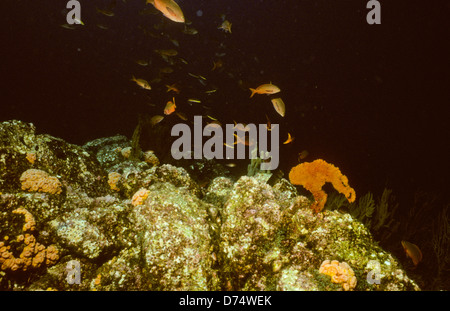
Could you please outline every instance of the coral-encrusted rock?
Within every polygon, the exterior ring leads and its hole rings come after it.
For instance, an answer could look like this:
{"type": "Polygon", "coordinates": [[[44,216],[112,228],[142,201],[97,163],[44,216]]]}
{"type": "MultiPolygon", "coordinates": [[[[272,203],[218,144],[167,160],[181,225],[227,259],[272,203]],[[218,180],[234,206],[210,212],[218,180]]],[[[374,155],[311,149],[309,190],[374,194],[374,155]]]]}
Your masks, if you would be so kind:
{"type": "Polygon", "coordinates": [[[274,290],[274,285],[270,285],[274,280],[281,266],[285,264],[282,255],[284,230],[289,224],[289,218],[284,217],[291,212],[287,209],[283,209],[277,201],[274,192],[270,186],[252,177],[243,176],[235,184],[222,210],[222,223],[220,237],[220,260],[223,266],[223,276],[228,290],[256,289],[263,290],[274,290]],[[228,277],[233,274],[233,278],[228,277]]]}
{"type": "Polygon", "coordinates": [[[21,191],[21,187],[20,178],[23,172],[29,169],[39,169],[46,172],[50,175],[57,177],[63,185],[80,188],[91,196],[106,194],[108,190],[105,173],[94,156],[91,155],[82,148],[68,143],[60,139],[45,134],[37,135],[33,125],[18,121],[9,121],[0,123],[0,189],[6,192],[14,192],[21,191]]]}
{"type": "Polygon", "coordinates": [[[125,136],[121,135],[117,135],[112,137],[96,139],[85,144],[83,147],[86,151],[95,156],[100,163],[102,167],[106,169],[112,166],[120,163],[123,157],[120,151],[125,148],[129,148],[130,144],[129,140],[125,136]]]}
{"type": "Polygon", "coordinates": [[[96,206],[99,203],[93,203],[86,206],[91,208],[77,208],[56,218],[49,223],[51,230],[55,233],[60,245],[72,254],[90,259],[98,259],[100,256],[107,257],[119,252],[127,240],[119,228],[123,227],[127,225],[122,223],[124,220],[121,216],[124,210],[123,206],[110,204],[107,208],[96,206]]]}
{"type": "MultiPolygon", "coordinates": [[[[309,199],[297,195],[296,188],[285,179],[280,179],[272,186],[266,183],[268,176],[240,177],[236,183],[229,177],[221,176],[214,178],[203,171],[196,180],[186,169],[167,164],[158,165],[127,158],[119,151],[131,144],[122,136],[99,139],[80,148],[48,135],[36,135],[33,125],[17,121],[0,122],[0,254],[2,258],[0,276],[0,290],[44,290],[50,288],[61,290],[344,290],[343,285],[333,283],[329,276],[320,273],[320,265],[325,260],[345,262],[352,268],[351,280],[345,288],[351,290],[418,290],[418,286],[410,279],[393,256],[378,246],[367,229],[348,214],[332,211],[313,213],[309,199]],[[75,263],[81,268],[80,284],[69,282],[75,263]],[[19,177],[29,169],[40,170],[23,175],[24,188],[19,177]],[[376,276],[380,282],[367,282],[369,275],[376,276]],[[200,185],[210,183],[206,192],[200,185]]],[[[214,162],[208,161],[207,167],[215,167],[214,162]]]]}
{"type": "Polygon", "coordinates": [[[145,203],[134,208],[133,213],[139,238],[144,264],[151,281],[151,290],[208,290],[213,289],[211,279],[212,277],[209,226],[206,220],[206,209],[203,203],[192,194],[185,190],[179,189],[169,183],[162,183],[150,187],[145,203]]]}

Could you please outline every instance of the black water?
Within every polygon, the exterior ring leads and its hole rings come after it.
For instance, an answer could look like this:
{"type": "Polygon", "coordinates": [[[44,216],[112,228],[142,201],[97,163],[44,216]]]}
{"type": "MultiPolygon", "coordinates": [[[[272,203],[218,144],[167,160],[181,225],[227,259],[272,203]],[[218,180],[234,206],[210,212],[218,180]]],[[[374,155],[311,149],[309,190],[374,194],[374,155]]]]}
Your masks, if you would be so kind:
{"type": "Polygon", "coordinates": [[[448,111],[449,97],[448,60],[448,27],[449,5],[420,1],[382,1],[381,25],[367,25],[365,1],[255,1],[184,0],[179,2],[186,17],[199,32],[194,36],[183,34],[183,25],[171,22],[160,14],[140,15],[139,11],[145,8],[144,1],[126,0],[81,1],[83,25],[71,30],[59,26],[65,23],[65,0],[32,1],[2,0],[0,27],[2,75],[0,120],[17,119],[34,123],[40,132],[63,138],[71,143],[82,144],[92,139],[121,133],[131,137],[139,113],[160,114],[170,96],[163,85],[176,83],[182,91],[177,98],[178,109],[189,115],[200,114],[218,117],[223,122],[266,123],[266,114],[272,122],[281,125],[281,142],[291,133],[295,138],[294,143],[281,146],[281,167],[286,173],[297,163],[298,151],[309,150],[307,161],[322,158],[339,167],[359,195],[371,191],[379,194],[384,187],[392,188],[406,209],[416,190],[436,191],[445,201],[449,182],[449,140],[448,111]],[[148,91],[138,88],[130,79],[132,75],[150,80],[158,77],[160,69],[168,66],[153,49],[176,49],[189,64],[176,63],[173,74],[162,74],[162,82],[152,84],[153,90],[148,91]],[[283,119],[275,111],[265,94],[249,99],[249,88],[270,81],[282,88],[280,95],[286,104],[286,115],[283,119]],[[232,22],[232,34],[227,34],[217,28],[221,22],[221,13],[232,22]],[[103,16],[94,9],[107,7],[113,3],[115,17],[103,16]],[[213,61],[220,58],[225,62],[222,70],[211,71],[213,61]],[[207,108],[186,103],[186,98],[199,98],[207,108]],[[189,76],[188,72],[206,76],[206,85],[189,76]],[[148,67],[137,66],[135,60],[144,58],[152,60],[148,67]],[[215,88],[219,91],[209,97],[203,92],[215,88]],[[108,26],[107,30],[97,27],[98,22],[108,26]],[[172,44],[171,39],[179,42],[179,48],[172,44]],[[145,35],[143,29],[150,31],[153,35],[145,35]]]}

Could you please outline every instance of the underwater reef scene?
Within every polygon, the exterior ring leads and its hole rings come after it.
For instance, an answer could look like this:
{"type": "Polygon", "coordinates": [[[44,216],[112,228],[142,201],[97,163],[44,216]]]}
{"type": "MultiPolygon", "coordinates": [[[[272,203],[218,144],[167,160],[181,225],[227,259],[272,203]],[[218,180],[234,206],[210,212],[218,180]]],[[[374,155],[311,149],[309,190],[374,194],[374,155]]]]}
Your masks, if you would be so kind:
{"type": "Polygon", "coordinates": [[[429,4],[409,1],[249,0],[49,0],[43,1],[1,0],[2,54],[0,59],[3,75],[0,96],[0,291],[349,291],[413,291],[450,290],[450,202],[448,196],[450,160],[448,114],[448,70],[443,66],[450,52],[444,47],[448,37],[442,24],[450,14],[449,3],[429,4]]]}
{"type": "Polygon", "coordinates": [[[311,208],[312,201],[299,193],[290,182],[283,178],[271,179],[272,173],[258,172],[249,166],[249,174],[236,179],[224,173],[224,167],[211,160],[202,160],[196,169],[187,170],[170,164],[162,164],[152,152],[140,152],[135,159],[130,158],[131,141],[121,135],[93,140],[82,146],[77,146],[46,134],[37,134],[33,124],[16,121],[0,122],[0,220],[2,224],[0,231],[0,289],[5,290],[281,290],[420,290],[419,286],[408,275],[397,258],[379,246],[366,226],[346,212],[326,210],[318,213],[311,208]],[[208,171],[209,183],[199,184],[202,169],[208,171]],[[81,267],[78,285],[71,270],[76,264],[81,267]]]}

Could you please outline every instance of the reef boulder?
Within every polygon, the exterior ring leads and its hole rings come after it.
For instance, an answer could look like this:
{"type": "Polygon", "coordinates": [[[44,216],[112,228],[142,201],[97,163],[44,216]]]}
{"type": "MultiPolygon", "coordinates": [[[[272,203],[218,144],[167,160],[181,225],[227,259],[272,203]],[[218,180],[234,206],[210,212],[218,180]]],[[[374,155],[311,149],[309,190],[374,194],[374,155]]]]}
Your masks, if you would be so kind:
{"type": "Polygon", "coordinates": [[[217,176],[207,185],[194,179],[185,168],[159,162],[153,153],[151,163],[146,162],[144,154],[141,159],[129,159],[120,151],[132,145],[122,136],[99,139],[80,147],[45,134],[37,135],[33,125],[18,121],[0,122],[0,256],[5,258],[0,267],[0,290],[276,290],[420,290],[416,283],[408,277],[396,258],[377,245],[367,228],[348,214],[335,211],[314,212],[308,199],[297,194],[296,188],[283,178],[271,186],[267,182],[267,176],[217,176]],[[50,193],[34,185],[39,176],[49,176],[56,186],[50,193]],[[21,176],[30,169],[46,172],[32,176],[25,188],[21,176]],[[24,260],[15,268],[14,261],[22,255],[29,259],[30,269],[22,269],[24,260]],[[33,237],[33,243],[23,243],[26,234],[33,237]]]}

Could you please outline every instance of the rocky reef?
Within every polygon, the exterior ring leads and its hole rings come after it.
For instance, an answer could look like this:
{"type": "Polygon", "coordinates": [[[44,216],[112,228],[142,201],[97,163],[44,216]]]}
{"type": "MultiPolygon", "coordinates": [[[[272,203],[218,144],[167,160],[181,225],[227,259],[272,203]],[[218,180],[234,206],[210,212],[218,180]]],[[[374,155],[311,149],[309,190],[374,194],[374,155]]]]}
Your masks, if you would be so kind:
{"type": "Polygon", "coordinates": [[[98,139],[79,147],[45,134],[37,134],[34,125],[18,121],[0,122],[0,283],[1,290],[241,290],[420,290],[406,274],[397,260],[377,244],[365,226],[346,213],[335,211],[313,212],[309,198],[298,195],[296,188],[282,177],[271,186],[263,175],[233,177],[227,176],[211,177],[208,183],[200,182],[185,168],[159,162],[156,155],[147,150],[138,160],[128,158],[129,140],[123,136],[98,139]]]}

